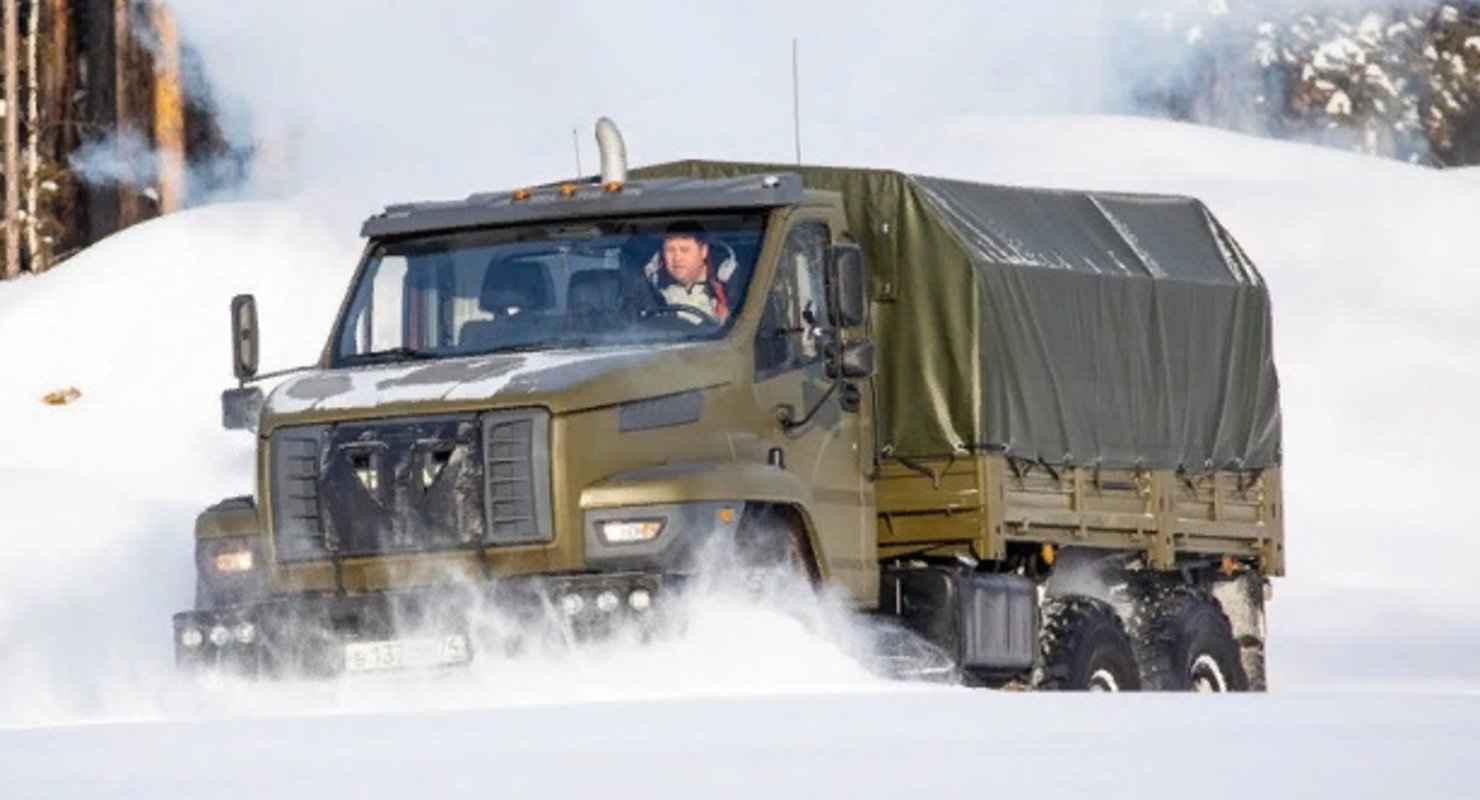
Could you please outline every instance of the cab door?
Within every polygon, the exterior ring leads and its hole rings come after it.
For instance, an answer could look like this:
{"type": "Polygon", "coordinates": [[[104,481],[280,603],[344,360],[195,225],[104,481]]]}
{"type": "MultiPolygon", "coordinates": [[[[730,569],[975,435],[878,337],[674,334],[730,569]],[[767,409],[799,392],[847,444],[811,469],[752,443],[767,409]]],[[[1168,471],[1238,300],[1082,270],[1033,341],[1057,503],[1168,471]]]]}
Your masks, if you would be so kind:
{"type": "Polygon", "coordinates": [[[838,390],[827,396],[833,384],[824,371],[824,345],[829,320],[825,279],[826,255],[837,229],[824,214],[794,216],[783,243],[755,343],[755,392],[758,405],[775,420],[778,409],[786,409],[792,421],[799,421],[816,408],[810,419],[799,425],[776,424],[770,445],[782,449],[785,467],[802,478],[813,489],[809,510],[816,533],[817,556],[828,579],[847,587],[859,604],[871,606],[876,600],[878,580],[872,484],[864,473],[872,464],[871,454],[865,453],[868,403],[853,413],[842,409],[838,390]]]}

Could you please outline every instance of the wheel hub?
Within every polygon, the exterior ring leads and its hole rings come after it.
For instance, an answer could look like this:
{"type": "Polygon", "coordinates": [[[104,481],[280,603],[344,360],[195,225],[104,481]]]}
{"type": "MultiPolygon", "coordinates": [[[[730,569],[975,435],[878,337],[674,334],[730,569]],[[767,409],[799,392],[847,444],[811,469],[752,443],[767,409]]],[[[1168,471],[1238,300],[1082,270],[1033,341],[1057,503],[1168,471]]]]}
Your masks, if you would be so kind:
{"type": "Polygon", "coordinates": [[[1208,654],[1200,654],[1193,662],[1190,672],[1192,692],[1226,693],[1230,690],[1222,669],[1215,658],[1208,654]]]}

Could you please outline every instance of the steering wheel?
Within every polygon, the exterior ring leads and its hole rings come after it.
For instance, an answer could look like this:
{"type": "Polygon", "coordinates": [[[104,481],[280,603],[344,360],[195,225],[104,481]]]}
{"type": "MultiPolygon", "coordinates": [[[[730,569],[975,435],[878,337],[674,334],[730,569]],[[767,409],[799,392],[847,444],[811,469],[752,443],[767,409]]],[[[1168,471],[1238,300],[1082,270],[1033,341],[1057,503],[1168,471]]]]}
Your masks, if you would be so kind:
{"type": "Polygon", "coordinates": [[[645,315],[650,318],[668,316],[683,318],[692,324],[697,325],[708,324],[719,328],[723,323],[712,314],[697,307],[681,304],[674,304],[656,307],[648,310],[645,315]]]}

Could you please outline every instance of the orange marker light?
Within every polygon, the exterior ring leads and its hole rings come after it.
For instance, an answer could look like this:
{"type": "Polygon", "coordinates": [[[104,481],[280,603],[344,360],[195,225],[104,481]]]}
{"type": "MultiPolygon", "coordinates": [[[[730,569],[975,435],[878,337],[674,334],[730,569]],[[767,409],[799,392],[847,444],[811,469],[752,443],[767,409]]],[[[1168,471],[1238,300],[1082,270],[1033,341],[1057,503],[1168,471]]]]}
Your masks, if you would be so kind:
{"type": "Polygon", "coordinates": [[[532,196],[532,191],[528,188],[519,188],[512,191],[511,196],[514,201],[520,201],[527,200],[532,196]]]}
{"type": "Polygon", "coordinates": [[[1045,565],[1052,566],[1056,559],[1056,549],[1053,544],[1045,542],[1041,546],[1040,552],[1041,558],[1045,565]]]}
{"type": "Polygon", "coordinates": [[[573,197],[577,190],[577,185],[568,183],[561,185],[559,190],[561,197],[567,199],[573,197]]]}
{"type": "Polygon", "coordinates": [[[721,507],[717,512],[717,518],[719,522],[727,524],[731,523],[735,520],[736,512],[734,508],[730,507],[721,507]]]}
{"type": "Polygon", "coordinates": [[[622,181],[612,180],[614,181],[609,181],[603,184],[604,191],[608,193],[614,193],[619,192],[623,189],[624,185],[622,181]]]}

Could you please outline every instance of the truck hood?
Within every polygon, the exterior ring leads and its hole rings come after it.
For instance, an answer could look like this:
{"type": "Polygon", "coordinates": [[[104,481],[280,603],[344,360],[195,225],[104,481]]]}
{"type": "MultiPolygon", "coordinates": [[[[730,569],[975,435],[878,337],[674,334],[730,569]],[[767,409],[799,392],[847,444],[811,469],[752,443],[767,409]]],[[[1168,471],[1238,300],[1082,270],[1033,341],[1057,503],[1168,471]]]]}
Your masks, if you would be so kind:
{"type": "Polygon", "coordinates": [[[557,413],[610,405],[726,383],[733,372],[727,348],[717,342],[694,344],[486,355],[407,364],[311,371],[286,380],[271,393],[264,410],[263,432],[289,422],[360,418],[372,411],[376,414],[439,413],[497,407],[543,405],[557,413]]]}

